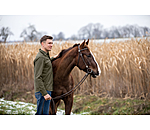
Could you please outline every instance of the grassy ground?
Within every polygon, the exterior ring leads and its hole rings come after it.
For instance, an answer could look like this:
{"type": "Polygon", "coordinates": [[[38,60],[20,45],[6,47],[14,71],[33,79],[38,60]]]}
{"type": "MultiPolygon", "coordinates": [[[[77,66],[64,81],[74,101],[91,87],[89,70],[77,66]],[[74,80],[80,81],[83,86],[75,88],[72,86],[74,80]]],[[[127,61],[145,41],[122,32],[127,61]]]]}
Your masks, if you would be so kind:
{"type": "MultiPolygon", "coordinates": [[[[94,96],[89,96],[91,95],[86,96],[76,95],[74,97],[74,103],[72,111],[74,113],[79,114],[84,112],[87,115],[148,115],[146,114],[150,115],[150,101],[148,100],[135,99],[127,98],[129,99],[105,98],[101,98],[94,96]]],[[[64,109],[64,107],[63,103],[61,103],[59,108],[64,109]]]]}
{"type": "MultiPolygon", "coordinates": [[[[96,96],[84,95],[74,95],[74,102],[72,110],[73,113],[71,114],[91,115],[150,115],[150,100],[140,99],[134,99],[128,98],[124,99],[114,98],[100,98],[96,96]]],[[[12,115],[34,115],[36,111],[36,105],[31,103],[24,103],[28,100],[24,99],[25,102],[13,101],[7,101],[2,98],[0,100],[0,114],[3,115],[7,115],[5,114],[12,115]]],[[[62,100],[58,109],[58,115],[64,114],[64,104],[62,100]]]]}
{"type": "Polygon", "coordinates": [[[17,102],[12,101],[8,101],[3,99],[2,97],[0,100],[0,114],[3,115],[31,115],[35,114],[36,110],[36,105],[29,103],[22,102],[16,101],[17,102]]]}

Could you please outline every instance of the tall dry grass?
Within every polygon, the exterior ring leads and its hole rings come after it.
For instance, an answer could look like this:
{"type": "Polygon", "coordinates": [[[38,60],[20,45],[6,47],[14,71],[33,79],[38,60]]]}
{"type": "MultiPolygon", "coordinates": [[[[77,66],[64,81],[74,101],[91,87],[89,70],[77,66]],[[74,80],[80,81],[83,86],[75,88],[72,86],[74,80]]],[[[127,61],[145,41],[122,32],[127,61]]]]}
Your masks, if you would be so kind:
{"type": "MultiPolygon", "coordinates": [[[[121,98],[130,97],[136,97],[134,98],[143,97],[150,98],[150,60],[149,62],[150,56],[150,39],[146,38],[142,38],[144,39],[138,40],[134,39],[123,42],[111,42],[108,44],[104,42],[102,45],[97,43],[97,44],[90,40],[89,46],[95,57],[102,71],[101,76],[95,79],[89,77],[80,87],[80,88],[76,90],[76,93],[81,94],[92,94],[103,97],[123,97],[121,98]]],[[[4,95],[8,90],[13,91],[29,91],[33,90],[33,78],[34,70],[33,61],[41,45],[32,45],[23,43],[18,45],[10,45],[6,46],[4,45],[0,45],[0,87],[0,96],[4,95]]],[[[61,44],[55,43],[51,52],[50,51],[50,55],[53,56],[57,54],[62,50],[72,46],[72,43],[66,42],[61,44]]],[[[77,84],[82,77],[83,77],[85,73],[80,71],[76,66],[72,72],[75,84],[77,84]]]]}

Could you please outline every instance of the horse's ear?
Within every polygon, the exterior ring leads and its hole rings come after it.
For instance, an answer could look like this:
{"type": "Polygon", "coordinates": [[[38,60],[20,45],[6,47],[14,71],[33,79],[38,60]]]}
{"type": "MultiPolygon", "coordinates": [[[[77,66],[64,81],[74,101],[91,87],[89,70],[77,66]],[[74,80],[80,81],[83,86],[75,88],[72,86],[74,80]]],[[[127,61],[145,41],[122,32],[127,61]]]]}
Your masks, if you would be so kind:
{"type": "Polygon", "coordinates": [[[87,46],[89,42],[89,38],[86,43],[87,46]]]}
{"type": "Polygon", "coordinates": [[[82,44],[80,46],[81,49],[83,49],[85,45],[85,39],[82,44]]]}

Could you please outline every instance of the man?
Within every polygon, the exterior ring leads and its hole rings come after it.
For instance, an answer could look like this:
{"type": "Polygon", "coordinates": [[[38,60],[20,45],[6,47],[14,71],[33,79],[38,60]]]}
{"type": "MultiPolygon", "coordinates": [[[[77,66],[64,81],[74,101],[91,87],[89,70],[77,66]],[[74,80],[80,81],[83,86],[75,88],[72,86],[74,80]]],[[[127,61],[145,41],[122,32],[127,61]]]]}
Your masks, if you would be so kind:
{"type": "Polygon", "coordinates": [[[51,51],[53,44],[53,37],[45,35],[40,39],[41,48],[36,56],[36,57],[34,61],[34,82],[35,96],[37,100],[37,111],[36,115],[42,115],[40,114],[47,115],[49,114],[49,109],[51,97],[51,93],[53,90],[53,75],[52,66],[51,62],[52,58],[50,60],[49,51],[51,51]]]}

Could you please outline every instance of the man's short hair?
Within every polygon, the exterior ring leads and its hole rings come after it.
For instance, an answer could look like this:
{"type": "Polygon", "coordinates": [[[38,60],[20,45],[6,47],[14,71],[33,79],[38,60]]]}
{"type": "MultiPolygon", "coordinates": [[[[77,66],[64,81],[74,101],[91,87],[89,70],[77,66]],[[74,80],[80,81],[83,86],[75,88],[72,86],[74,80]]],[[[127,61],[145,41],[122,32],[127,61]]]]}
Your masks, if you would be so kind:
{"type": "Polygon", "coordinates": [[[47,40],[48,39],[53,39],[53,37],[51,36],[45,35],[40,39],[40,43],[41,43],[47,40]]]}

